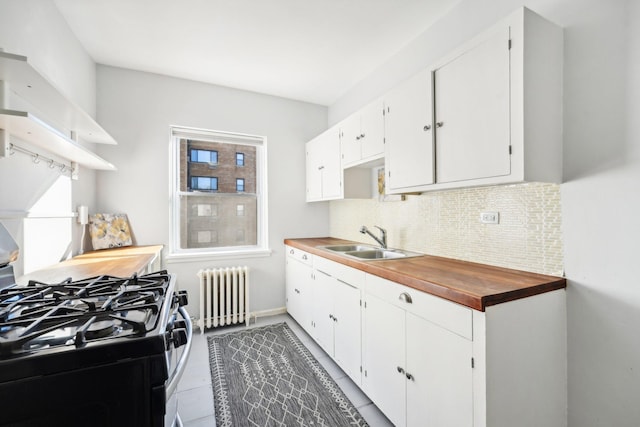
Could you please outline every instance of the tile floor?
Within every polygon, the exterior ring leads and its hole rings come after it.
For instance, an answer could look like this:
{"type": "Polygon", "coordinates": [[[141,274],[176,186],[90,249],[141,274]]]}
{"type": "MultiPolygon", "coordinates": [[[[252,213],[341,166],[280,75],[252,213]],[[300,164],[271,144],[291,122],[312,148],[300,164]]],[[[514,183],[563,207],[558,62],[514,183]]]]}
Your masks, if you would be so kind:
{"type": "MultiPolygon", "coordinates": [[[[201,335],[197,329],[194,333],[194,339],[188,364],[178,387],[178,408],[184,427],[215,427],[213,397],[209,367],[209,357],[206,337],[213,334],[230,332],[236,329],[243,329],[243,326],[225,327],[218,331],[214,330],[201,335]]],[[[266,325],[285,321],[296,334],[301,341],[324,367],[372,427],[394,426],[355,384],[290,316],[286,314],[270,317],[258,318],[250,327],[266,325]]]]}

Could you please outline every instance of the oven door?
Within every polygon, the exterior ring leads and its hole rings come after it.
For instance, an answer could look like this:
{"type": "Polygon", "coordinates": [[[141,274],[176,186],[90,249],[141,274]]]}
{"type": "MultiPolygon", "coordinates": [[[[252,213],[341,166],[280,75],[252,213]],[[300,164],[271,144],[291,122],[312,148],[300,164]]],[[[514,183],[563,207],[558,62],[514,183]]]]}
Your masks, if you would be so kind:
{"type": "Polygon", "coordinates": [[[166,355],[167,359],[169,376],[167,380],[165,389],[166,397],[165,427],[181,427],[182,423],[177,411],[178,398],[177,387],[180,380],[185,369],[191,349],[192,341],[192,324],[189,316],[184,307],[179,307],[173,315],[168,326],[169,333],[173,335],[173,338],[168,340],[169,343],[166,355]]]}

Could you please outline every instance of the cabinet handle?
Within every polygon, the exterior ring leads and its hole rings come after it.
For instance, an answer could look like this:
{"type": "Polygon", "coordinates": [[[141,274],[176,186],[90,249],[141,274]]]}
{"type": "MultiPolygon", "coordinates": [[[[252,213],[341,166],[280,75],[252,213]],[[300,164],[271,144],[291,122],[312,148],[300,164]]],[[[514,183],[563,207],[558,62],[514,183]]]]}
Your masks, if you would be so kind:
{"type": "Polygon", "coordinates": [[[318,170],[323,170],[324,168],[324,166],[320,166],[319,165],[318,170]]]}
{"type": "Polygon", "coordinates": [[[338,321],[337,317],[333,316],[333,321],[336,322],[338,321]]]}
{"type": "Polygon", "coordinates": [[[334,316],[331,314],[329,314],[329,318],[332,320],[334,320],[334,316]]]}
{"type": "Polygon", "coordinates": [[[303,254],[302,258],[303,260],[307,260],[308,259],[306,254],[303,254]]]}
{"type": "Polygon", "coordinates": [[[414,381],[415,379],[413,375],[409,373],[406,373],[406,378],[409,380],[414,381]]]}
{"type": "Polygon", "coordinates": [[[294,254],[294,249],[290,249],[290,254],[294,254]]]}
{"type": "Polygon", "coordinates": [[[300,294],[300,292],[297,288],[295,289],[294,289],[296,293],[300,294]]]}
{"type": "Polygon", "coordinates": [[[425,125],[423,128],[424,131],[427,131],[431,129],[431,125],[425,125]]]}
{"type": "Polygon", "coordinates": [[[439,128],[443,127],[444,123],[444,122],[441,121],[436,123],[436,127],[439,128]]]}
{"type": "Polygon", "coordinates": [[[410,304],[412,303],[412,299],[411,297],[408,293],[402,292],[404,293],[400,294],[399,299],[400,300],[406,303],[410,304]]]}
{"type": "Polygon", "coordinates": [[[360,136],[360,138],[364,138],[365,136],[365,135],[363,132],[360,136]]]}
{"type": "Polygon", "coordinates": [[[403,368],[399,366],[397,366],[397,369],[398,373],[403,374],[405,374],[405,372],[403,368]]]}
{"type": "Polygon", "coordinates": [[[356,136],[356,140],[360,140],[360,136],[358,136],[360,135],[356,136]]]}
{"type": "Polygon", "coordinates": [[[357,289],[358,289],[357,287],[351,284],[340,279],[335,279],[339,282],[352,288],[357,289]]]}

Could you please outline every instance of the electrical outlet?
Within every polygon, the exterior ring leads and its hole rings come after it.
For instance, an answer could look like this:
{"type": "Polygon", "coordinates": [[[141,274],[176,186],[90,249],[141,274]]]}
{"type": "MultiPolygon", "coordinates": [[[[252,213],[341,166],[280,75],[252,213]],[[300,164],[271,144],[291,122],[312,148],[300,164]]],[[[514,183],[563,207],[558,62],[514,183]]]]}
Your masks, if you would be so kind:
{"type": "Polygon", "coordinates": [[[480,220],[482,223],[489,224],[498,224],[499,222],[499,212],[481,212],[480,216],[480,220]]]}

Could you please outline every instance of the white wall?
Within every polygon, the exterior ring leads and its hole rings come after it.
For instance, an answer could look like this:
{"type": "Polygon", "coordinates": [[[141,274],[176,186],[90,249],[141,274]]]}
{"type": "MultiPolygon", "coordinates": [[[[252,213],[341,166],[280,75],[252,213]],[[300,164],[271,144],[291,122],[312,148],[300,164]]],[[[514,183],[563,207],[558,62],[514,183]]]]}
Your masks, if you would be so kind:
{"type": "MultiPolygon", "coordinates": [[[[31,64],[36,68],[66,96],[94,116],[96,95],[95,88],[95,64],[75,37],[51,0],[0,0],[0,47],[7,52],[27,56],[31,64]]],[[[57,171],[51,170],[43,163],[35,166],[28,157],[17,153],[12,156],[0,160],[0,210],[30,211],[58,180],[60,175],[57,171]]],[[[15,266],[17,275],[22,274],[24,258],[40,252],[35,246],[51,248],[44,256],[37,255],[40,264],[56,263],[64,254],[69,243],[74,253],[78,251],[80,228],[72,219],[63,220],[66,231],[62,236],[55,233],[45,233],[38,245],[26,244],[23,239],[25,235],[25,225],[22,219],[7,219],[5,214],[1,220],[21,246],[21,257],[15,266]],[[55,243],[46,239],[55,239],[55,243]]],[[[81,168],[80,172],[81,180],[66,184],[68,194],[50,209],[60,213],[70,213],[78,204],[95,205],[95,172],[81,168]]],[[[50,220],[30,220],[32,229],[41,227],[50,220]]],[[[58,227],[60,220],[52,221],[50,230],[58,227]]],[[[42,150],[41,155],[54,157],[42,150]]],[[[17,145],[28,145],[12,139],[17,145]]],[[[29,259],[28,265],[36,265],[29,259]]]]}
{"type": "Polygon", "coordinates": [[[98,114],[104,127],[113,130],[113,136],[120,144],[116,147],[101,147],[100,154],[118,166],[117,173],[99,172],[97,191],[100,196],[98,209],[107,212],[126,212],[138,244],[169,244],[169,125],[176,125],[265,136],[268,144],[268,166],[269,245],[273,252],[270,257],[216,261],[172,262],[166,265],[170,271],[177,273],[180,287],[189,291],[191,301],[189,309],[193,315],[197,314],[198,300],[197,271],[202,268],[223,265],[248,265],[251,269],[252,291],[252,311],[280,308],[285,306],[283,238],[328,235],[328,207],[326,203],[305,204],[305,142],[326,129],[327,117],[326,107],[196,82],[105,66],[98,66],[98,114]]]}
{"type": "MultiPolygon", "coordinates": [[[[640,425],[640,288],[638,284],[638,252],[640,196],[637,186],[640,181],[640,57],[640,2],[632,0],[530,0],[524,5],[565,28],[564,99],[564,160],[565,182],[561,186],[565,269],[568,282],[568,424],[573,427],[617,426],[628,427],[640,425]]],[[[329,122],[333,124],[431,62],[435,58],[523,4],[517,0],[497,0],[490,2],[463,0],[455,9],[355,87],[329,109],[329,122]]]]}

